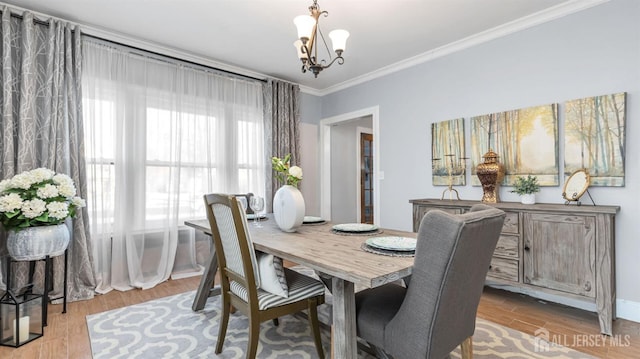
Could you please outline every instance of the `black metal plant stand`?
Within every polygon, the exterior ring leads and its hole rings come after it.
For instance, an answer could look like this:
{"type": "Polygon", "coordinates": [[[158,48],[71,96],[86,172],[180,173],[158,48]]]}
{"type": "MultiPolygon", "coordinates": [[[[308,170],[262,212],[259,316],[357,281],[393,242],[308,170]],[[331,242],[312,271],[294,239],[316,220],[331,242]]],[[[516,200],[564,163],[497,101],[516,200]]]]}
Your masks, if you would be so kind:
{"type": "MultiPolygon", "coordinates": [[[[60,299],[63,299],[63,307],[62,314],[66,313],[67,305],[67,288],[68,254],[68,247],[64,252],[64,260],[63,295],[55,298],[49,298],[49,293],[53,288],[53,257],[48,255],[43,258],[29,261],[29,283],[33,284],[33,277],[35,273],[35,266],[37,262],[42,261],[45,263],[44,276],[43,292],[42,294],[43,326],[47,326],[48,306],[49,301],[60,299]]],[[[22,262],[9,257],[7,264],[7,277],[6,281],[7,289],[11,289],[11,264],[15,262],[22,262]]],[[[28,288],[28,293],[32,293],[32,285],[28,288]]]]}

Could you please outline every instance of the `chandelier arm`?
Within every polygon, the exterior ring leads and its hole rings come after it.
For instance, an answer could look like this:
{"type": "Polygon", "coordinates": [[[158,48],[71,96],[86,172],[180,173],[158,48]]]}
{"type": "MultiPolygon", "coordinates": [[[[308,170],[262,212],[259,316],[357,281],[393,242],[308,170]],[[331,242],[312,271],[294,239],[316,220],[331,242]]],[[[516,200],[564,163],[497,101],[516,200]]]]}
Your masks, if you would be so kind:
{"type": "MultiPolygon", "coordinates": [[[[318,32],[323,43],[326,51],[329,57],[329,61],[330,59],[332,64],[335,61],[332,56],[331,53],[331,52],[325,38],[324,39],[324,35],[320,29],[318,24],[317,28],[318,32]]],[[[321,60],[321,62],[325,63],[325,60],[321,60]]],[[[317,46],[316,48],[316,56],[317,54],[317,46]]]]}
{"type": "Polygon", "coordinates": [[[330,62],[326,65],[322,65],[323,69],[326,68],[330,67],[333,63],[337,61],[338,63],[338,64],[342,65],[344,62],[344,58],[342,56],[338,56],[338,57],[333,58],[331,62],[330,62]]]}
{"type": "Polygon", "coordinates": [[[316,57],[310,54],[311,51],[307,45],[302,45],[301,50],[302,48],[302,53],[307,55],[307,64],[311,66],[315,66],[316,64],[316,57]]]}

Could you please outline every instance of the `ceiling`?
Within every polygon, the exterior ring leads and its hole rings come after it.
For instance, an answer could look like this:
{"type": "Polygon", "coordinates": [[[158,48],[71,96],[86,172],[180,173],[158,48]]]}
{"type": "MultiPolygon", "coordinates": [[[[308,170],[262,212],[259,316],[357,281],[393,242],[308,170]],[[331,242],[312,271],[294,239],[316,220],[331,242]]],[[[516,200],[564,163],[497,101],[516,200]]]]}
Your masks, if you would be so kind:
{"type": "Polygon", "coordinates": [[[197,59],[202,58],[222,68],[260,77],[264,75],[299,83],[305,91],[318,94],[328,93],[410,65],[557,18],[601,3],[606,0],[333,0],[317,0],[320,8],[329,12],[329,16],[321,18],[320,25],[326,36],[332,29],[343,28],[351,32],[344,53],[345,63],[325,70],[315,79],[311,73],[302,74],[293,44],[297,32],[292,20],[295,16],[307,13],[312,0],[28,0],[5,0],[6,3],[83,25],[83,32],[119,39],[151,49],[173,49],[197,59]]]}

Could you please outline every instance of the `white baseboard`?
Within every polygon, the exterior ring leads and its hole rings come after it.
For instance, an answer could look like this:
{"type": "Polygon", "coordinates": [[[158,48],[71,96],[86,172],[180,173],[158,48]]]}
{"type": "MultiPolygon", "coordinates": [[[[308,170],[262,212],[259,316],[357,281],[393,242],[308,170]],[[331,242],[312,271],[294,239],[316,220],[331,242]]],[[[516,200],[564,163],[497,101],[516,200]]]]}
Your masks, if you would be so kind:
{"type": "Polygon", "coordinates": [[[640,302],[636,302],[622,299],[616,299],[616,313],[618,318],[620,318],[640,323],[640,302]]]}

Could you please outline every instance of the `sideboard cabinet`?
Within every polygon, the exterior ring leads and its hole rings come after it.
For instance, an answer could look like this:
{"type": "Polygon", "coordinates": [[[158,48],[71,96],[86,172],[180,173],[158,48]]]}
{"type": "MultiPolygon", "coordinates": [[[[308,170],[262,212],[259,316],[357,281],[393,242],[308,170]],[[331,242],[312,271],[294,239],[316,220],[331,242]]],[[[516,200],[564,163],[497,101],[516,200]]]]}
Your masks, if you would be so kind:
{"type": "MultiPolygon", "coordinates": [[[[612,322],[615,318],[615,216],[620,208],[616,206],[582,206],[558,204],[542,204],[526,205],[510,202],[503,202],[490,205],[505,211],[506,215],[504,226],[493,256],[487,277],[487,284],[506,285],[506,289],[513,288],[529,294],[541,293],[594,303],[598,314],[601,332],[612,336],[612,322]]],[[[410,200],[413,206],[413,230],[417,231],[423,216],[433,208],[456,214],[463,213],[479,201],[425,199],[410,200]]]]}

